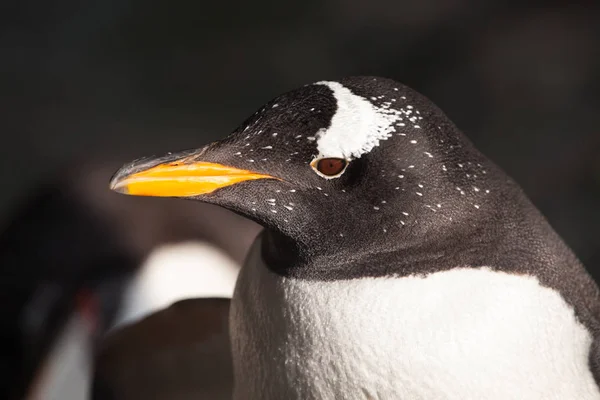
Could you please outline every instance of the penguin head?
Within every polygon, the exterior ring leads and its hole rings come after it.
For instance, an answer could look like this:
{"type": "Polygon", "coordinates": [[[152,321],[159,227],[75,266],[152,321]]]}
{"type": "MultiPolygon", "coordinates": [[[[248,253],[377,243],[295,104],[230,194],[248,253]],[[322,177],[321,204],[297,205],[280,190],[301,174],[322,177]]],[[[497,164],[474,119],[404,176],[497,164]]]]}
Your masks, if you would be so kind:
{"type": "Polygon", "coordinates": [[[325,81],[305,86],[282,95],[264,105],[228,137],[198,149],[137,160],[121,168],[112,179],[111,188],[122,193],[136,195],[180,197],[218,204],[260,223],[274,236],[296,249],[296,255],[334,259],[343,257],[360,258],[365,241],[369,242],[369,252],[390,251],[390,241],[394,251],[416,246],[426,246],[430,234],[452,233],[455,218],[475,218],[488,203],[491,166],[438,108],[422,95],[392,80],[373,77],[352,77],[334,81],[325,81]]]}

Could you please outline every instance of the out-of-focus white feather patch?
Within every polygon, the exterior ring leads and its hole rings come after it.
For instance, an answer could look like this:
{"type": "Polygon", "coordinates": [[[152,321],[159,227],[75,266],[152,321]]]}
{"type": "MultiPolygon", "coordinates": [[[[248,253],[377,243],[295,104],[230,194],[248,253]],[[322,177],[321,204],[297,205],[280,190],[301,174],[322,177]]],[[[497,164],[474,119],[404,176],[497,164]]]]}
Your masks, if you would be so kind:
{"type": "Polygon", "coordinates": [[[202,242],[187,242],[178,244],[164,245],[152,252],[131,283],[125,294],[121,308],[112,329],[130,324],[165,308],[178,301],[193,298],[220,297],[231,298],[239,270],[239,265],[218,248],[210,244],[202,242]]]}

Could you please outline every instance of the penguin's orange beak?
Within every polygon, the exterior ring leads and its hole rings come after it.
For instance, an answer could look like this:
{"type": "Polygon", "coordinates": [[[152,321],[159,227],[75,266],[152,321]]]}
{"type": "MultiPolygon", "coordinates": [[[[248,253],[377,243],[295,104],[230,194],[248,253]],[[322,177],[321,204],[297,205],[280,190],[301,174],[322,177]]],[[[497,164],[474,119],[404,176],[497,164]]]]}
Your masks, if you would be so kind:
{"type": "Polygon", "coordinates": [[[171,155],[161,158],[139,160],[124,166],[117,172],[111,181],[110,188],[115,191],[129,195],[163,197],[191,197],[208,194],[218,189],[233,185],[245,181],[261,179],[277,179],[271,176],[247,170],[232,167],[216,163],[195,161],[195,157],[188,152],[180,157],[176,155],[171,155]]]}

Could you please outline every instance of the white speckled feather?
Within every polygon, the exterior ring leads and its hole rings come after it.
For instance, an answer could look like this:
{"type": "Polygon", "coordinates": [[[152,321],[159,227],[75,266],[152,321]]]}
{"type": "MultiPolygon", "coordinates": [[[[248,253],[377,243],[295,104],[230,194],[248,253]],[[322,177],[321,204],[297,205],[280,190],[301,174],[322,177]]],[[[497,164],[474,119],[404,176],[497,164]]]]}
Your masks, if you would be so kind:
{"type": "Polygon", "coordinates": [[[540,285],[536,278],[495,272],[487,268],[462,268],[431,274],[426,277],[372,278],[323,282],[283,278],[269,271],[260,259],[260,235],[240,275],[233,300],[231,317],[236,399],[378,399],[443,400],[462,399],[600,399],[600,393],[588,367],[588,355],[592,338],[589,333],[576,319],[572,309],[557,292],[540,285]]]}

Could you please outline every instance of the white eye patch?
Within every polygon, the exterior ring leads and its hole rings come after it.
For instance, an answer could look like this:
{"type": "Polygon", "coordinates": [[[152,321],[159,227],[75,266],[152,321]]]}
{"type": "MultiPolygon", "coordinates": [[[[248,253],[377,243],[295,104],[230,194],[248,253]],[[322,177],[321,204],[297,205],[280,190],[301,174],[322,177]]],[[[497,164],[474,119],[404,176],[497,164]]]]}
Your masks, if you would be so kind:
{"type": "Polygon", "coordinates": [[[337,102],[337,110],[333,117],[329,128],[320,130],[317,134],[317,149],[319,153],[316,159],[325,158],[337,158],[350,160],[354,158],[359,158],[364,154],[369,152],[378,145],[381,140],[387,140],[395,130],[394,124],[401,119],[401,112],[390,107],[378,107],[363,97],[356,95],[339,83],[323,81],[315,83],[327,86],[332,90],[337,102]]]}

